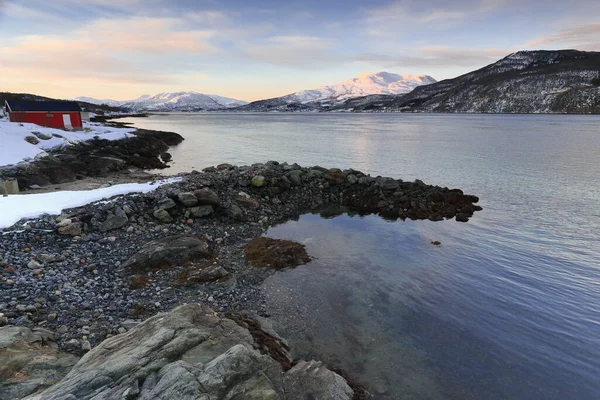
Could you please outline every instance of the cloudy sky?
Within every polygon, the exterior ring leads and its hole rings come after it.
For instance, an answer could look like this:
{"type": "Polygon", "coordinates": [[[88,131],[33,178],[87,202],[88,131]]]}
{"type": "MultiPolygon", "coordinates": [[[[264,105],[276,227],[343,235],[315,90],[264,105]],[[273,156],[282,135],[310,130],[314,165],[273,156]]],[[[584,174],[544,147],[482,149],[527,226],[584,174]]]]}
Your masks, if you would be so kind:
{"type": "Polygon", "coordinates": [[[191,90],[249,100],[271,97],[345,80],[365,71],[429,74],[437,79],[450,78],[483,66],[517,50],[574,48],[600,51],[600,1],[594,0],[431,0],[332,0],[277,1],[227,0],[0,0],[0,91],[27,92],[62,98],[86,96],[124,100],[165,91],[191,90]]]}

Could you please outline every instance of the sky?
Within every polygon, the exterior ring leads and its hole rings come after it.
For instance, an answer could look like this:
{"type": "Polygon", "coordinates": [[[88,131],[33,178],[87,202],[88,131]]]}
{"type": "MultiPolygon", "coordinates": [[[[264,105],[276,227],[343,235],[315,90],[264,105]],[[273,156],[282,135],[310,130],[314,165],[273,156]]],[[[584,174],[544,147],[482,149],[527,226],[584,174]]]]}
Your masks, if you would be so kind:
{"type": "Polygon", "coordinates": [[[103,99],[129,100],[144,94],[179,91],[195,91],[251,101],[273,97],[343,81],[366,71],[430,75],[439,80],[453,77],[482,67],[518,50],[561,49],[600,50],[600,1],[594,0],[431,0],[332,0],[277,1],[225,0],[0,0],[0,91],[25,92],[59,98],[87,96],[103,99]]]}

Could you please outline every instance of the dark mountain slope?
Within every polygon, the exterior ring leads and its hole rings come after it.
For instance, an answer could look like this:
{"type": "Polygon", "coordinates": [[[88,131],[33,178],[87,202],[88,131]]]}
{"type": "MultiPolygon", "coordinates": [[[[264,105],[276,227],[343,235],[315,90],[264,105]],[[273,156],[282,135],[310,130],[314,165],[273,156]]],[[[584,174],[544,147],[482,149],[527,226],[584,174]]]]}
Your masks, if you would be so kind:
{"type": "Polygon", "coordinates": [[[473,113],[600,113],[600,87],[595,83],[600,73],[600,52],[585,52],[573,50],[562,50],[558,51],[523,51],[512,54],[497,62],[475,71],[455,78],[424,86],[418,87],[406,95],[368,96],[352,99],[335,108],[357,111],[409,111],[418,110],[430,112],[473,113]]]}

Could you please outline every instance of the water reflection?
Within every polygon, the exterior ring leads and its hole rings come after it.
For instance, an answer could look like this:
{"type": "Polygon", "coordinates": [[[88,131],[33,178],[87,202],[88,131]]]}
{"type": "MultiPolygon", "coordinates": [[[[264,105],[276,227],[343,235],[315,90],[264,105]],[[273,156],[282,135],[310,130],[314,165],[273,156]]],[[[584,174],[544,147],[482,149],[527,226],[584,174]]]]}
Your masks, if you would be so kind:
{"type": "Polygon", "coordinates": [[[266,281],[263,287],[269,311],[277,329],[290,341],[296,357],[320,359],[347,369],[369,384],[377,398],[450,399],[512,398],[529,399],[588,398],[599,389],[598,383],[586,376],[586,368],[573,371],[568,362],[585,363],[585,354],[571,354],[571,361],[565,358],[564,350],[579,348],[579,340],[555,332],[561,323],[545,316],[554,311],[543,309],[529,280],[537,277],[523,276],[524,271],[496,267],[526,260],[531,254],[508,255],[502,252],[489,252],[485,237],[473,236],[477,227],[453,222],[408,221],[388,222],[376,216],[361,216],[336,208],[328,208],[318,214],[302,216],[299,220],[272,228],[268,233],[270,237],[291,239],[304,243],[315,260],[305,266],[276,273],[266,281]],[[440,248],[430,244],[433,239],[442,241],[440,248]],[[516,288],[511,281],[520,277],[520,281],[516,288]],[[548,350],[547,342],[555,343],[548,350]]]}

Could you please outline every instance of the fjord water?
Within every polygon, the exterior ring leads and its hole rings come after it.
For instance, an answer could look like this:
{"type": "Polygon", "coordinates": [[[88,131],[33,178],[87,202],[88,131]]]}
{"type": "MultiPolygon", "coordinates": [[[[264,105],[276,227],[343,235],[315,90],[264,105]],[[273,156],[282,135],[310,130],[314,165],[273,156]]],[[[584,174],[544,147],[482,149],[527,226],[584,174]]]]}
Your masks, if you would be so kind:
{"type": "Polygon", "coordinates": [[[297,114],[241,114],[215,113],[158,115],[145,119],[130,119],[138,127],[176,131],[187,140],[172,152],[175,163],[169,174],[223,163],[246,164],[275,160],[330,167],[353,168],[369,173],[457,188],[479,196],[482,208],[467,224],[450,221],[386,221],[376,216],[341,215],[326,219],[315,213],[270,229],[267,235],[304,242],[315,260],[304,266],[276,273],[263,286],[276,327],[291,343],[295,356],[320,359],[345,368],[370,385],[377,398],[454,399],[600,399],[600,117],[555,115],[297,114]],[[439,239],[440,248],[429,243],[439,239]]]}

